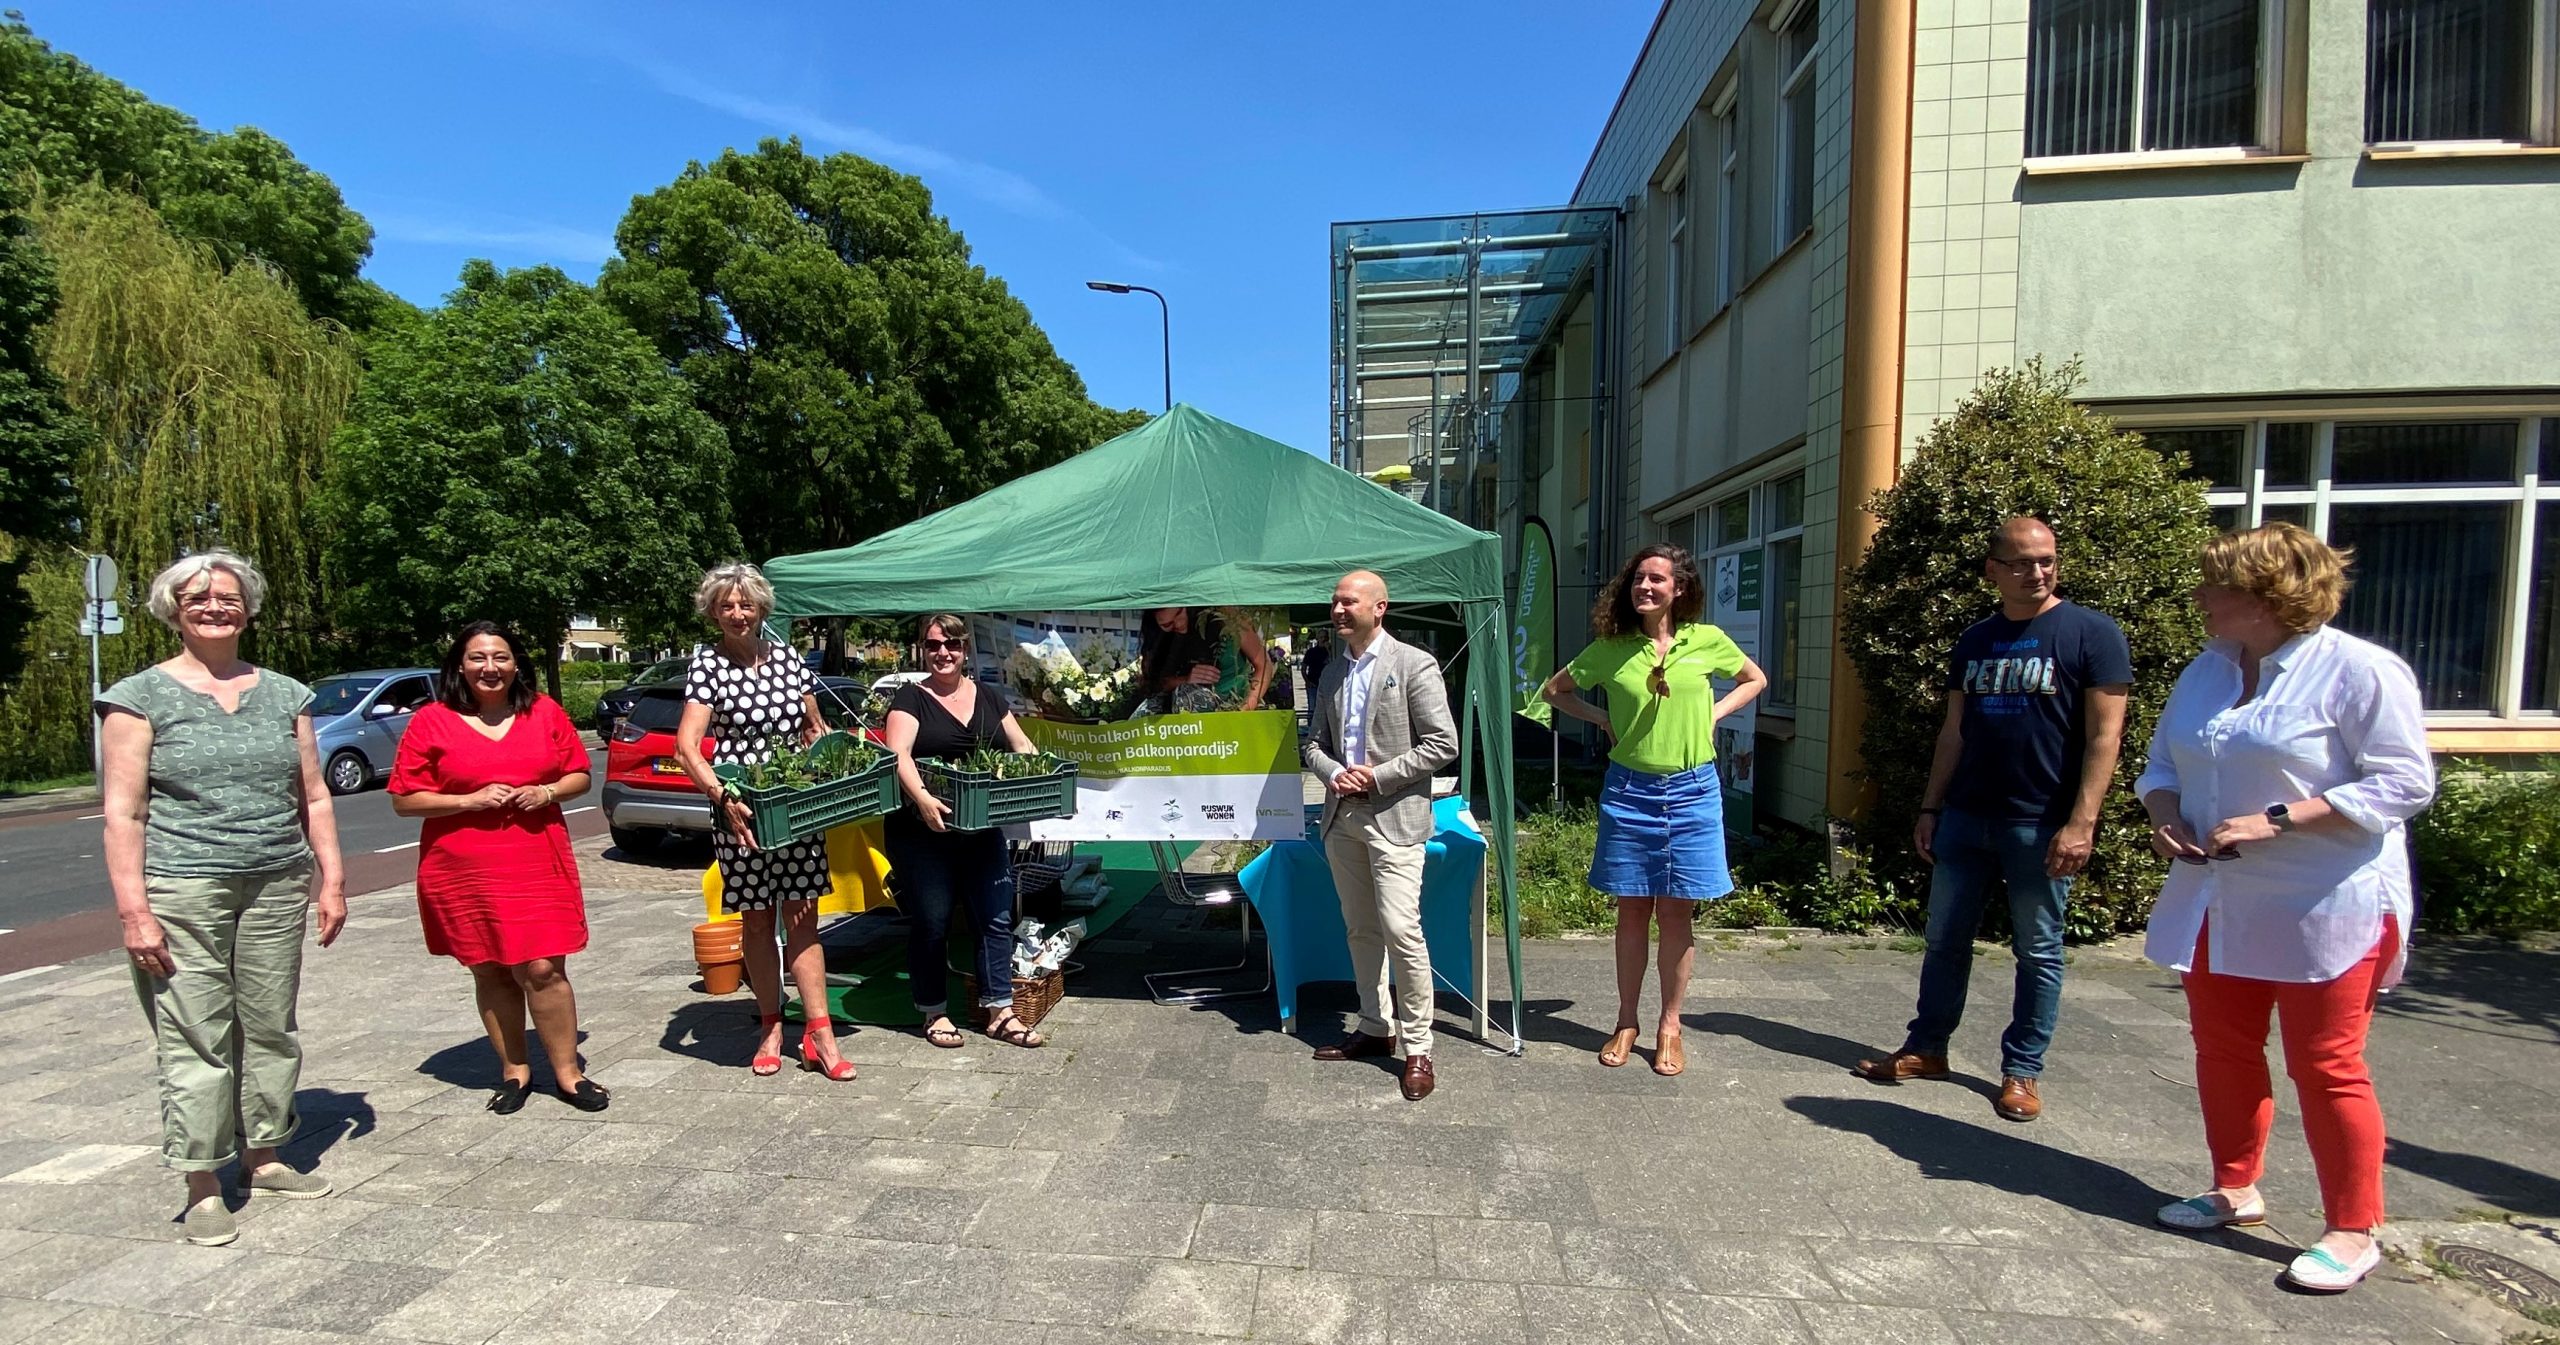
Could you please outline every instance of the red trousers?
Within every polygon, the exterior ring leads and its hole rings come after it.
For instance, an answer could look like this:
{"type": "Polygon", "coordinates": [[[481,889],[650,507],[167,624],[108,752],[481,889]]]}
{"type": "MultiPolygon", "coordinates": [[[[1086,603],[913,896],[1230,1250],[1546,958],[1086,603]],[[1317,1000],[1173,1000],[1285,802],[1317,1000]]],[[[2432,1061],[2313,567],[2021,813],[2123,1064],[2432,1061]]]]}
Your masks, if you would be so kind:
{"type": "Polygon", "coordinates": [[[2275,1105],[2265,1047],[2271,1014],[2279,1013],[2287,1072],[2295,1084],[2329,1226],[2361,1231],[2383,1223],[2384,1123],[2363,1053],[2383,969],[2394,955],[2400,938],[2396,917],[2386,917],[2382,938],[2366,957],[2335,980],[2318,983],[2285,983],[2218,974],[2208,966],[2207,938],[2200,934],[2191,971],[2183,976],[2197,1056],[2197,1082],[2217,1187],[2248,1188],[2260,1178],[2275,1105]]]}

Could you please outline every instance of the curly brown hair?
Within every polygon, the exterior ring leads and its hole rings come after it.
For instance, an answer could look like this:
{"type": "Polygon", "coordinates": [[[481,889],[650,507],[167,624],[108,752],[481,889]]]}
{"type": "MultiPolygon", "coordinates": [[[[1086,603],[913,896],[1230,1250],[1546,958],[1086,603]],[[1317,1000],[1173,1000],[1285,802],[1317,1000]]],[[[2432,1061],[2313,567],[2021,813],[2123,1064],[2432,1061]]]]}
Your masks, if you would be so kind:
{"type": "Polygon", "coordinates": [[[2204,584],[2248,594],[2268,603],[2281,626],[2296,634],[2309,632],[2335,618],[2352,583],[2347,573],[2353,549],[2334,547],[2297,525],[2281,521],[2224,533],[2207,542],[2202,561],[2204,584]]]}
{"type": "Polygon", "coordinates": [[[1591,627],[1594,638],[1606,638],[1639,632],[1642,628],[1630,592],[1631,581],[1642,562],[1661,558],[1669,563],[1676,588],[1670,611],[1675,626],[1698,620],[1704,610],[1705,588],[1700,572],[1689,550],[1673,543],[1655,543],[1638,550],[1600,592],[1592,610],[1591,627]]]}

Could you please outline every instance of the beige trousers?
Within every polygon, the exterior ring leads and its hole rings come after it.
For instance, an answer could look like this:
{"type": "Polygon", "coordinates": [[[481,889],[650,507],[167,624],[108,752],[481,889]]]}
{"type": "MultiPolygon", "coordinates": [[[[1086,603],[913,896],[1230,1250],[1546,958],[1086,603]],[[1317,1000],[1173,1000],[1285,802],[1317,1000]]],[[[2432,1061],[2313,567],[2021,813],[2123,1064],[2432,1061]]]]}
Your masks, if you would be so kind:
{"type": "Polygon", "coordinates": [[[234,1159],[240,1147],[273,1148],[291,1138],[296,1126],[294,1103],[302,1061],[296,1010],[312,878],[309,865],[267,873],[200,877],[149,876],[145,888],[152,913],[163,929],[174,972],[164,979],[133,971],[134,983],[156,1041],[165,1166],[184,1171],[213,1171],[234,1159]]]}
{"type": "Polygon", "coordinates": [[[1381,837],[1369,809],[1355,803],[1343,807],[1325,838],[1326,854],[1343,913],[1360,1009],[1359,1032],[1399,1040],[1406,1056],[1430,1054],[1433,1043],[1434,983],[1421,921],[1420,902],[1426,845],[1393,843],[1381,837]],[[1392,971],[1395,1021],[1386,1017],[1392,971]]]}

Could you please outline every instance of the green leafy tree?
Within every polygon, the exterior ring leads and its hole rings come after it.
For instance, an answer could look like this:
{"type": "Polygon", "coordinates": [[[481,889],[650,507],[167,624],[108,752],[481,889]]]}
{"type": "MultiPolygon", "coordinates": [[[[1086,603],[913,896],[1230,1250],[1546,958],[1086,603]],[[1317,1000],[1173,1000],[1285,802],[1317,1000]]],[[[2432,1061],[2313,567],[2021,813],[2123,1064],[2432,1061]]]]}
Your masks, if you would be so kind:
{"type": "Polygon", "coordinates": [[[311,313],[361,330],[403,304],[357,274],[371,250],[372,227],[345,203],[334,182],[298,161],[284,144],[254,127],[215,133],[43,42],[13,12],[0,19],[0,182],[31,180],[52,196],[94,181],[142,195],[179,236],[206,245],[226,268],[252,258],[274,269],[290,282],[311,313]]]}
{"type": "Polygon", "coordinates": [[[1944,710],[1947,658],[1959,634],[1997,603],[1981,569],[1987,537],[2002,520],[2022,513],[2047,520],[2057,536],[2062,596],[2117,619],[2129,640],[2134,670],[2125,742],[2090,866],[2074,888],[2069,930],[2077,938],[2098,938],[2143,925],[2158,890],[2163,867],[2148,851],[2148,825],[2132,792],[2153,726],[2176,676],[2202,644],[2202,624],[2190,598],[2210,528],[2203,484],[2188,477],[2183,455],[2162,455],[2071,398],[2082,377],[2077,361],[2051,369],[2033,359],[2020,368],[1992,372],[1951,417],[1938,421],[1872,507],[1882,524],[1843,596],[1842,632],[1869,705],[1860,747],[1876,797],[1861,832],[1874,875],[1906,917],[1924,910],[1928,875],[1908,843],[1944,710]]]}
{"type": "Polygon", "coordinates": [[[61,399],[58,383],[41,362],[35,335],[52,313],[57,298],[50,263],[33,239],[33,223],[17,210],[6,183],[0,183],[0,686],[14,681],[24,661],[23,641],[35,608],[21,581],[43,545],[63,540],[77,506],[70,479],[85,440],[85,426],[61,399]]]}
{"type": "Polygon", "coordinates": [[[854,155],[810,156],[796,139],[689,165],[676,182],[636,199],[617,231],[621,257],[607,263],[598,288],[692,385],[699,405],[725,428],[733,455],[732,498],[755,505],[738,519],[747,551],[758,557],[848,545],[1073,455],[1144,421],[1144,414],[1100,409],[1016,297],[978,265],[918,179],[854,155]]]}
{"type": "Polygon", "coordinates": [[[691,390],[593,291],[548,266],[501,273],[486,261],[472,261],[443,308],[381,334],[370,349],[372,365],[335,445],[326,497],[343,618],[370,648],[417,657],[435,653],[458,625],[484,617],[512,626],[543,654],[552,693],[559,694],[558,658],[572,612],[594,611],[664,628],[684,607],[703,567],[737,548],[721,473],[725,458],[721,429],[692,404],[691,390]]]}

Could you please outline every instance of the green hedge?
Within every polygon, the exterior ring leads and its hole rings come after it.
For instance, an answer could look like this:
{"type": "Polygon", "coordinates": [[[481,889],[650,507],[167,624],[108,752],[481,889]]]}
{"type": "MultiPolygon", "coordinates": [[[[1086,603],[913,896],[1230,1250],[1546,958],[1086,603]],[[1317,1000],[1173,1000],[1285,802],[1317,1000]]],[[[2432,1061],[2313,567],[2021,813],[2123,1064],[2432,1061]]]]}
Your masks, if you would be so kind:
{"type": "Polygon", "coordinates": [[[2422,901],[2420,926],[2431,931],[2512,935],[2560,928],[2560,762],[2542,761],[2535,770],[2503,771],[2477,762],[2449,759],[2440,762],[2438,798],[2411,828],[2422,901]]]}
{"type": "MultiPolygon", "coordinates": [[[[1900,918],[1888,895],[1860,868],[1835,878],[1819,836],[1784,823],[1771,823],[1727,848],[1737,891],[1725,900],[1699,903],[1698,919],[1726,929],[1789,926],[1848,932],[1918,925],[1900,918]]],[[[1524,814],[1520,820],[1519,874],[1522,933],[1528,937],[1544,937],[1572,931],[1601,931],[1614,927],[1614,899],[1591,888],[1585,880],[1596,840],[1597,807],[1584,801],[1524,814]]]]}

